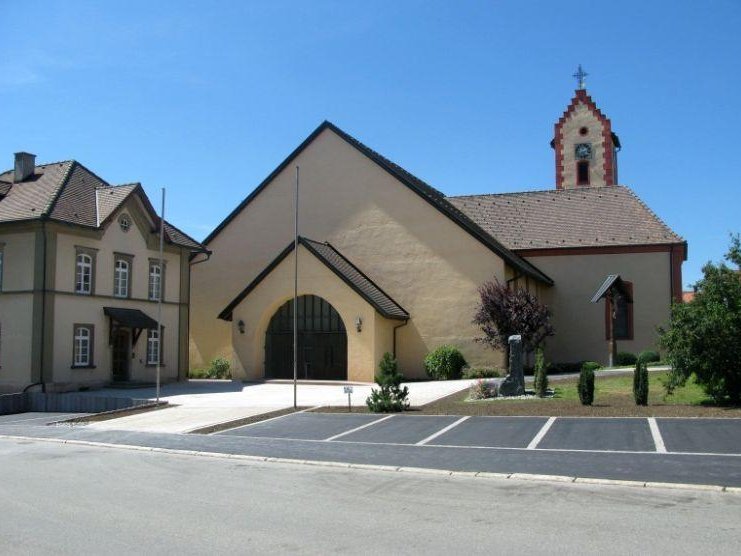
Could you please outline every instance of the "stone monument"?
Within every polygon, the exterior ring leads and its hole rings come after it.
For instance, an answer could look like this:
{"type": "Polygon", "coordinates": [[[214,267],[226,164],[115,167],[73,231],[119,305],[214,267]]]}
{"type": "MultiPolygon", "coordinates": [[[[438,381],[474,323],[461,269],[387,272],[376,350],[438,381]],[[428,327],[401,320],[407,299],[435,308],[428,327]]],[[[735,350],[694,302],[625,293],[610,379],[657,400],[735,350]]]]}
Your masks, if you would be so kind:
{"type": "Polygon", "coordinates": [[[509,350],[509,372],[500,386],[499,391],[499,396],[519,396],[525,394],[522,339],[520,335],[513,335],[508,338],[509,350]]]}

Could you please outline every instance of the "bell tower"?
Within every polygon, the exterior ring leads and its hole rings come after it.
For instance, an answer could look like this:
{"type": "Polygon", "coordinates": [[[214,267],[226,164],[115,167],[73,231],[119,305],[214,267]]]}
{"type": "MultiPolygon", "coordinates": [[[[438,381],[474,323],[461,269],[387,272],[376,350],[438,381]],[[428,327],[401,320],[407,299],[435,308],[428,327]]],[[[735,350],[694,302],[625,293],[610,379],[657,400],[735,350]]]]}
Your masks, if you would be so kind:
{"type": "Polygon", "coordinates": [[[617,184],[617,154],[621,147],[618,136],[612,132],[611,122],[598,108],[586,91],[585,80],[588,74],[579,66],[574,76],[577,80],[578,86],[574,96],[566,110],[555,125],[555,131],[551,146],[555,151],[556,173],[556,189],[573,189],[581,187],[609,186],[617,184]]]}

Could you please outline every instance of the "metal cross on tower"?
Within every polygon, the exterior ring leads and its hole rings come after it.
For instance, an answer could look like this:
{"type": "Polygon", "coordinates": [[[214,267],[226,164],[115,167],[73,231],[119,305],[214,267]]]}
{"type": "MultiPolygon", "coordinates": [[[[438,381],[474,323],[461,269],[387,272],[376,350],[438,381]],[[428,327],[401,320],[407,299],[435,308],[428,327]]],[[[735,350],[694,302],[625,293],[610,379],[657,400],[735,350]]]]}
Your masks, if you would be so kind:
{"type": "Polygon", "coordinates": [[[582,90],[586,88],[585,79],[589,74],[585,72],[580,64],[579,64],[577,72],[572,76],[577,79],[578,83],[578,90],[582,90]]]}

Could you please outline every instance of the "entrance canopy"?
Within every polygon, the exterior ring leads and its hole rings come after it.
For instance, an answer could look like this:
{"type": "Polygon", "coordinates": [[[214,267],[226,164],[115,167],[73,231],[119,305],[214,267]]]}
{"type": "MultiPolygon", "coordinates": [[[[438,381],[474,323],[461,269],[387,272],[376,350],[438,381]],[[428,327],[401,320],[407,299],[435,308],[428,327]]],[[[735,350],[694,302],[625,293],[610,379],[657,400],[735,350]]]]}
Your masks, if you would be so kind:
{"type": "Polygon", "coordinates": [[[140,310],[136,309],[132,309],[108,307],[104,307],[104,314],[108,316],[122,326],[134,329],[157,329],[157,321],[153,319],[140,310]]]}
{"type": "Polygon", "coordinates": [[[114,328],[130,328],[133,332],[132,345],[135,345],[143,329],[152,329],[156,330],[158,328],[157,321],[153,319],[140,310],[136,309],[132,309],[111,307],[104,307],[104,314],[108,316],[110,320],[109,339],[109,344],[113,345],[114,328]]]}

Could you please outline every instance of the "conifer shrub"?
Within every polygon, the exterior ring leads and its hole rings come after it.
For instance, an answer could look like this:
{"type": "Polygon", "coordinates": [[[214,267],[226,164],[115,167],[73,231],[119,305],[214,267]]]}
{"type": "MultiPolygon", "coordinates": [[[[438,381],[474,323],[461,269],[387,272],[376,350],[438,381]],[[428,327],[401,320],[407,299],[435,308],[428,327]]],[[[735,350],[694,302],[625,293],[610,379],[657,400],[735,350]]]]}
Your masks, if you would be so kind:
{"type": "Polygon", "coordinates": [[[582,368],[588,368],[594,371],[601,369],[602,367],[598,362],[592,361],[584,361],[586,362],[582,363],[582,368]]]}
{"type": "Polygon", "coordinates": [[[408,394],[408,390],[407,386],[401,387],[403,376],[399,371],[397,362],[390,353],[386,352],[383,356],[379,364],[379,371],[375,378],[375,382],[379,387],[379,389],[373,388],[369,397],[367,398],[366,403],[370,411],[375,412],[400,412],[409,409],[408,394]]]}
{"type": "Polygon", "coordinates": [[[648,402],[649,385],[648,382],[648,371],[646,363],[639,359],[635,366],[633,382],[633,392],[636,405],[641,406],[646,406],[648,402]]]}
{"type": "Polygon", "coordinates": [[[539,347],[536,351],[534,373],[534,384],[536,395],[541,398],[545,397],[548,386],[547,367],[542,347],[539,347]]]}
{"type": "Polygon", "coordinates": [[[581,369],[578,385],[578,391],[580,402],[584,405],[592,405],[594,398],[594,371],[587,367],[581,369]]]}
{"type": "Polygon", "coordinates": [[[465,359],[458,348],[450,345],[442,345],[431,352],[424,358],[424,367],[427,375],[436,380],[453,380],[461,378],[461,373],[466,364],[465,359]]]}

